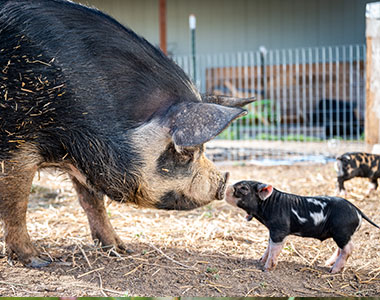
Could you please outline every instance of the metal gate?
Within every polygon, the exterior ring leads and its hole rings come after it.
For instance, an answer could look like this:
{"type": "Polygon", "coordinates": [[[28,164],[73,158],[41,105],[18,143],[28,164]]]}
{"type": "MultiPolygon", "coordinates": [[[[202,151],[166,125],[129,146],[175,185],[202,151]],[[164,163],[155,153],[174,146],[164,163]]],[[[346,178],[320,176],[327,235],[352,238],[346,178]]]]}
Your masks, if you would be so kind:
{"type": "MultiPolygon", "coordinates": [[[[209,149],[227,148],[225,152],[227,156],[223,159],[251,160],[255,157],[293,155],[307,154],[333,156],[345,150],[360,150],[364,143],[365,86],[365,62],[366,52],[365,45],[351,45],[345,46],[306,48],[233,53],[229,54],[198,55],[194,66],[192,56],[173,57],[175,61],[194,79],[201,92],[208,93],[230,95],[241,97],[255,96],[257,100],[248,107],[249,113],[235,122],[215,140],[209,145],[209,149]]],[[[223,155],[210,154],[214,160],[222,159],[223,155]]]]}

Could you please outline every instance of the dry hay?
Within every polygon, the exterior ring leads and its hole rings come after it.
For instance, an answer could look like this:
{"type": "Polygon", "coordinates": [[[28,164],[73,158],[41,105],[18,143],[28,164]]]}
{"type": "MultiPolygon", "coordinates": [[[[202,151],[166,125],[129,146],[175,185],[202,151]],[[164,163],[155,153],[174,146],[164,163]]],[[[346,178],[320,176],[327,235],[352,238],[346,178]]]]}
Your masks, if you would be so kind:
{"type": "MultiPolygon", "coordinates": [[[[356,248],[343,273],[331,275],[323,264],[336,248],[331,239],[322,243],[317,240],[289,237],[278,266],[273,272],[264,272],[258,260],[267,246],[268,231],[255,220],[246,223],[244,212],[231,207],[224,202],[216,202],[196,210],[185,212],[174,212],[144,209],[139,209],[109,201],[107,208],[113,226],[122,239],[135,251],[133,255],[119,255],[112,251],[104,252],[92,243],[86,216],[78,204],[74,190],[66,177],[51,173],[43,172],[34,181],[28,216],[28,227],[31,237],[43,252],[56,259],[51,266],[38,270],[23,268],[18,262],[11,268],[4,256],[0,261],[0,296],[55,296],[59,295],[96,296],[287,296],[372,296],[380,294],[380,231],[363,221],[361,230],[353,237],[356,248]]],[[[254,179],[272,184],[281,190],[306,195],[333,194],[335,190],[335,172],[332,164],[265,167],[249,166],[220,166],[220,169],[231,171],[231,182],[243,179],[254,179]]],[[[347,198],[360,208],[374,221],[380,224],[379,210],[380,190],[367,196],[367,181],[359,178],[346,183],[349,194],[347,198]]]]}

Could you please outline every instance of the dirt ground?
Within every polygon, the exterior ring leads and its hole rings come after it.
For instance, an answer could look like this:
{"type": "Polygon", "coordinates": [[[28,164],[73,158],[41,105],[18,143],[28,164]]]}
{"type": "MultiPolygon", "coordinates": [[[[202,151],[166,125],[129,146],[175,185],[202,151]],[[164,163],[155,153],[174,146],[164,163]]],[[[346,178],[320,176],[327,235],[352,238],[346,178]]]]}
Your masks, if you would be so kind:
{"type": "MultiPolygon", "coordinates": [[[[230,206],[222,200],[189,212],[171,212],[136,208],[112,202],[108,206],[109,216],[118,234],[135,253],[131,255],[113,256],[96,248],[92,242],[86,217],[78,204],[75,193],[66,177],[52,172],[42,172],[34,181],[28,214],[28,227],[31,237],[41,251],[54,258],[54,262],[49,266],[41,269],[27,269],[15,260],[12,267],[4,252],[3,233],[0,232],[0,248],[2,255],[0,259],[0,296],[246,296],[319,296],[323,297],[340,296],[380,296],[380,230],[363,221],[362,227],[353,238],[356,248],[343,273],[331,275],[323,264],[336,247],[332,240],[323,241],[290,236],[280,256],[277,268],[270,272],[263,272],[263,267],[258,260],[266,248],[268,237],[268,230],[256,220],[246,222],[244,212],[230,206]]],[[[223,170],[231,171],[231,182],[248,178],[272,184],[280,190],[306,195],[335,194],[335,172],[332,164],[265,167],[251,166],[218,166],[223,170]]],[[[348,194],[347,198],[360,208],[374,221],[380,224],[380,190],[367,195],[368,181],[358,178],[346,183],[348,194]]]]}

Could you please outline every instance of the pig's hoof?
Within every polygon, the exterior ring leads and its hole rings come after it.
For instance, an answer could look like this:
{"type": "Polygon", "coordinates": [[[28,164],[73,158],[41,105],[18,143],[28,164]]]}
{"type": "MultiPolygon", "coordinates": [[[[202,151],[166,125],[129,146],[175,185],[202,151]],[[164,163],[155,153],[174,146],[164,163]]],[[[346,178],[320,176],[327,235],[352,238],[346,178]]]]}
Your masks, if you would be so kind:
{"type": "Polygon", "coordinates": [[[120,245],[112,245],[104,246],[101,248],[105,251],[110,252],[108,253],[112,256],[117,256],[116,252],[117,253],[120,254],[124,254],[129,255],[134,253],[134,251],[133,250],[128,248],[123,244],[118,244],[120,245]]]}
{"type": "Polygon", "coordinates": [[[23,264],[27,267],[34,268],[40,268],[48,266],[52,261],[50,260],[45,260],[39,257],[33,257],[28,261],[30,262],[23,264]]]}
{"type": "Polygon", "coordinates": [[[33,256],[29,258],[25,259],[22,259],[18,257],[17,256],[12,250],[9,254],[8,252],[7,261],[10,266],[14,266],[15,265],[15,261],[20,261],[25,267],[34,268],[40,268],[48,266],[52,261],[49,258],[48,260],[44,259],[41,258],[37,256],[33,256]]]}
{"type": "Polygon", "coordinates": [[[133,254],[134,252],[133,250],[128,248],[124,245],[118,245],[115,249],[117,253],[129,255],[133,254]]]}
{"type": "Polygon", "coordinates": [[[133,254],[135,252],[131,249],[127,248],[126,250],[125,248],[125,253],[129,255],[133,254]]]}

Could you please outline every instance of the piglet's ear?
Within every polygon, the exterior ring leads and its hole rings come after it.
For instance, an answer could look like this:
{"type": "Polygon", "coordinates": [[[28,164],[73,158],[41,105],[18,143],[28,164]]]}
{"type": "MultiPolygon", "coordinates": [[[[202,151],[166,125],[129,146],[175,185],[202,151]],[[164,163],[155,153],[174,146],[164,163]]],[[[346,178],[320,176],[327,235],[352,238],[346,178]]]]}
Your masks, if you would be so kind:
{"type": "Polygon", "coordinates": [[[264,184],[260,184],[258,188],[258,195],[260,199],[264,201],[265,200],[269,197],[270,197],[273,191],[273,187],[270,185],[264,184]]]}

